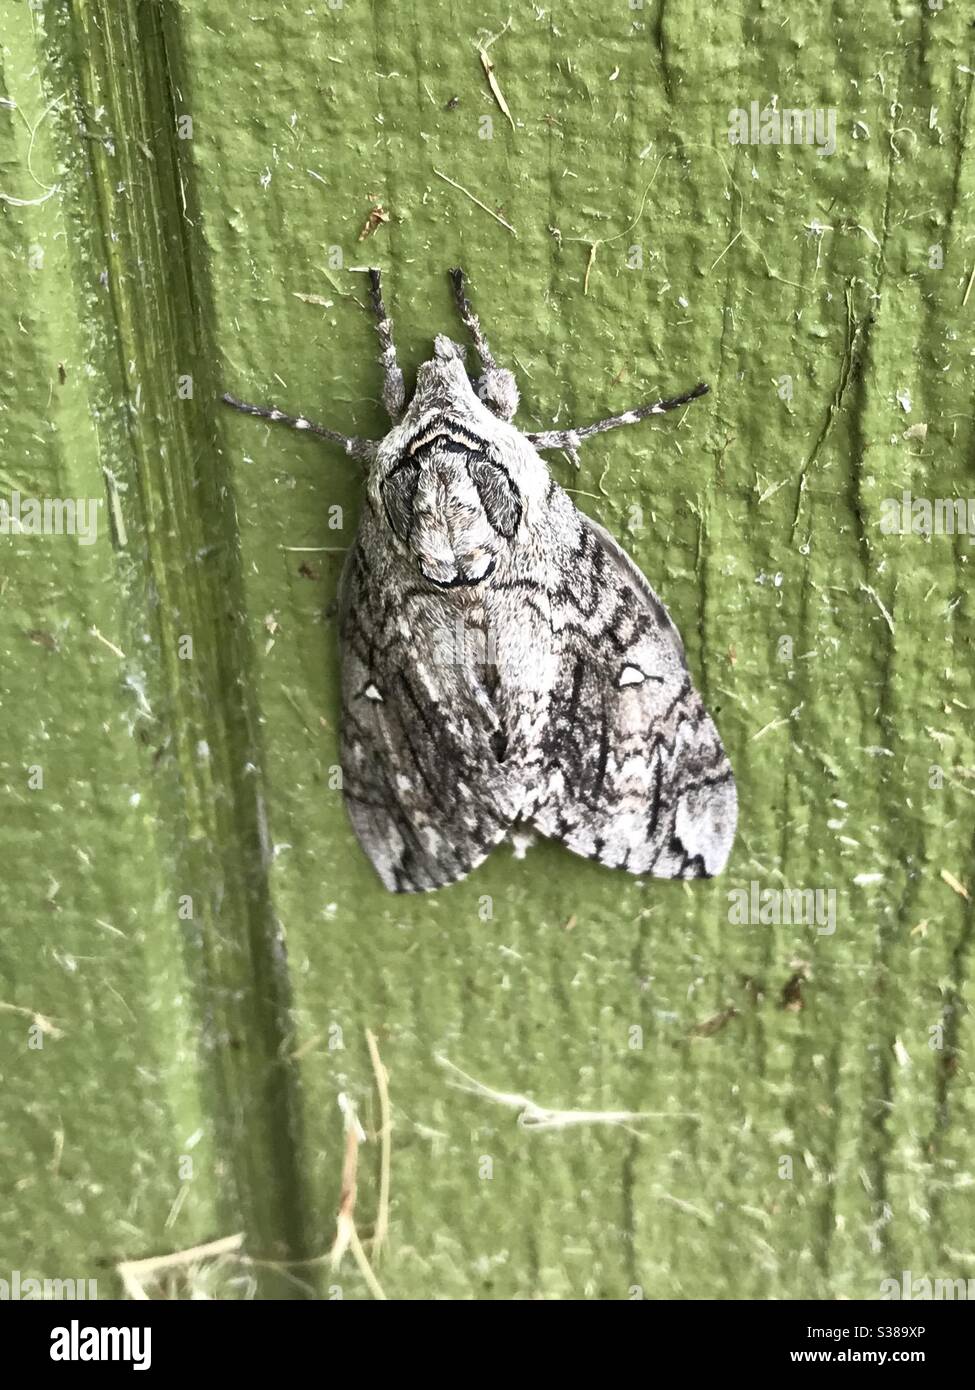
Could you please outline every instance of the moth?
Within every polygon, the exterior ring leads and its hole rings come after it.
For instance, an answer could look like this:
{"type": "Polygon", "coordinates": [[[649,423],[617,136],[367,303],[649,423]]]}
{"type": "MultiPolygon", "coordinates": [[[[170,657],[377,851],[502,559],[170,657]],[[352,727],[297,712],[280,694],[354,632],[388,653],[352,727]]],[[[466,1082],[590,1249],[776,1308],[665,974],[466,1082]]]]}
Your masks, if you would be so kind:
{"type": "Polygon", "coordinates": [[[500,842],[537,832],[605,865],[664,878],[710,877],[724,868],[736,832],[737,800],[734,777],[719,736],[690,678],[679,632],[641,571],[606,529],[579,510],[549,471],[540,453],[560,449],[574,458],[581,443],[598,434],[670,411],[706,394],[706,385],[576,429],[523,433],[512,423],[520,399],[514,375],[496,363],[465,289],[463,271],[450,271],[458,312],[473,342],[481,371],[471,380],[464,347],[439,334],[408,403],[377,269],[369,272],[384,378],[382,398],[392,426],[381,441],[347,436],[305,418],[223,396],[231,407],[329,440],[366,466],[366,497],[359,530],[342,572],[338,609],[342,675],[341,756],[345,802],[357,837],[387,889],[402,893],[434,890],[465,878],[500,842]]]}

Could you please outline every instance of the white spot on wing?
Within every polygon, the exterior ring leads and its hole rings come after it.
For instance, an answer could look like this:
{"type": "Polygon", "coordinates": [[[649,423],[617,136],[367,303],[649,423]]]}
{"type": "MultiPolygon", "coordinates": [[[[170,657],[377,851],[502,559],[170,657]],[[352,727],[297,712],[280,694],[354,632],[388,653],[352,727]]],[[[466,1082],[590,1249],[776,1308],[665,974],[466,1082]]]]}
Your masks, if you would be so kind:
{"type": "Polygon", "coordinates": [[[383,696],[374,683],[371,683],[365,687],[363,693],[364,697],[370,700],[378,702],[383,702],[383,696]]]}
{"type": "Polygon", "coordinates": [[[619,677],[618,684],[620,688],[642,684],[646,679],[645,673],[637,667],[633,665],[627,664],[623,668],[619,677]]]}

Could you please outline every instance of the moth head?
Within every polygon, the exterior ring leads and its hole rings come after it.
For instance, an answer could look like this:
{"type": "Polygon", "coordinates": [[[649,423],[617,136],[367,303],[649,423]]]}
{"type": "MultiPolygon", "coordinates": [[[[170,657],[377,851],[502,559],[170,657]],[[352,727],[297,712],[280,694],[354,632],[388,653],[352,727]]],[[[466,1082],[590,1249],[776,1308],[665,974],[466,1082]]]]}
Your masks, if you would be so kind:
{"type": "Polygon", "coordinates": [[[470,588],[489,583],[530,516],[541,509],[549,482],[547,469],[535,449],[502,414],[517,403],[517,391],[512,374],[500,368],[490,368],[473,384],[467,374],[464,349],[444,336],[436,337],[433,357],[418,368],[416,391],[403,418],[381,443],[370,476],[370,493],[376,514],[385,516],[397,548],[409,555],[426,582],[445,588],[470,588]]]}
{"type": "Polygon", "coordinates": [[[433,398],[443,405],[451,404],[462,412],[470,411],[471,396],[475,396],[492,415],[506,421],[513,418],[519,403],[519,394],[515,377],[510,370],[493,365],[489,367],[473,382],[468,378],[465,365],[466,351],[462,346],[443,335],[437,335],[434,346],[434,358],[420,367],[417,384],[417,397],[425,403],[433,398]]]}

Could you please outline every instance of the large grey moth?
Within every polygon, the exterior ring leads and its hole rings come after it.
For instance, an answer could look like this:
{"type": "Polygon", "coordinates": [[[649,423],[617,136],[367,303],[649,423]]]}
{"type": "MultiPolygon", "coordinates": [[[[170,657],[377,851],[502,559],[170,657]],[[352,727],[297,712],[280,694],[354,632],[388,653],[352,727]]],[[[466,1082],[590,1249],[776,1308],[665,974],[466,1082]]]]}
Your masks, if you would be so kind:
{"type": "Polygon", "coordinates": [[[734,837],[737,813],[736,785],[718,733],[690,679],[680,637],[665,608],[633,561],[603,527],[579,510],[545,467],[540,450],[575,451],[590,436],[669,411],[707,393],[707,385],[580,428],[525,434],[512,423],[519,397],[513,373],[496,365],[458,269],[450,272],[461,318],[473,340],[482,373],[472,382],[461,346],[439,335],[408,404],[377,270],[369,272],[384,372],[383,400],[393,426],[379,442],[348,436],[278,410],[223,397],[234,408],[330,439],[367,466],[366,500],[357,537],[345,563],[338,600],[343,696],[341,740],[344,795],[354,830],[387,889],[404,892],[433,890],[466,877],[503,839],[534,830],[608,866],[668,878],[708,877],[724,868],[734,837]]]}

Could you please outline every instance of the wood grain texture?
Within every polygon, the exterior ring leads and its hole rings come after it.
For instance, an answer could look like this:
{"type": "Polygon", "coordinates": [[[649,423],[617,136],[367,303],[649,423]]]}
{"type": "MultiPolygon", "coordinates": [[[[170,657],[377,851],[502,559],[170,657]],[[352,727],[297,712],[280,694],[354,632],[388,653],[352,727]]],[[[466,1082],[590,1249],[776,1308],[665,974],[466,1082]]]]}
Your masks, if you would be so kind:
{"type": "Polygon", "coordinates": [[[370,1295],[354,1266],[282,1265],[327,1253],[334,1236],[344,1148],[340,1094],[355,1102],[369,1138],[359,1153],[357,1224],[370,1236],[380,1194],[379,1103],[365,1033],[377,1034],[394,1120],[389,1249],[377,1272],[391,1298],[876,1297],[886,1276],[969,1277],[973,1272],[971,910],[972,875],[973,674],[969,536],[884,535],[882,499],[972,495],[972,60],[963,9],[832,3],[792,15],[674,0],[592,7],[432,4],[390,7],[76,0],[4,16],[0,104],[0,493],[101,498],[98,538],[1,536],[2,853],[0,1270],[93,1277],[114,1294],[113,1264],[244,1231],[252,1258],[176,1278],[176,1293],[370,1295]],[[712,394],[687,412],[587,443],[580,468],[552,459],[575,501],[621,539],[672,611],[739,780],[739,839],[725,878],[707,884],[637,883],[540,843],[521,860],[499,851],[464,884],[413,902],[385,894],[351,836],[336,783],[338,690],[333,599],[361,499],[357,470],[338,450],[221,410],[223,389],[374,438],[383,428],[363,265],[380,263],[407,380],[439,331],[455,331],[446,268],[462,263],[495,356],[518,373],[526,431],[588,422],[707,379],[712,394]],[[728,143],[730,109],[777,105],[836,110],[836,149],[728,143]],[[729,922],[729,893],[752,884],[836,891],[836,930],[729,922]],[[518,1126],[516,1108],[455,1088],[440,1055],[487,1087],[557,1110],[652,1112],[653,1119],[626,1125],[518,1126]],[[513,16],[489,52],[514,130],[491,94],[477,50],[513,16]],[[31,1048],[37,1013],[54,1026],[31,1048]],[[358,240],[374,207],[389,217],[358,240]]]}

